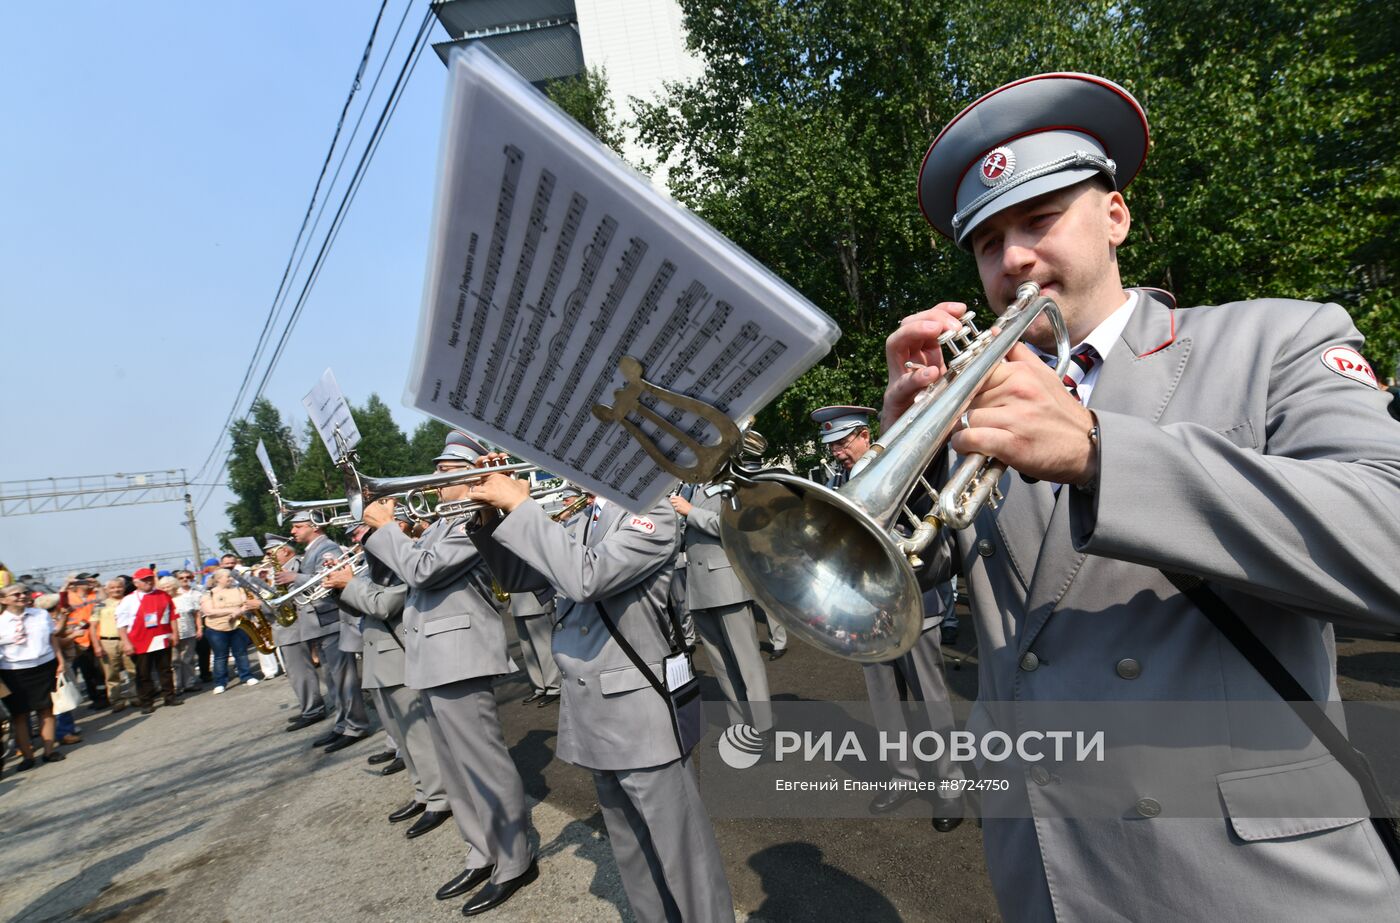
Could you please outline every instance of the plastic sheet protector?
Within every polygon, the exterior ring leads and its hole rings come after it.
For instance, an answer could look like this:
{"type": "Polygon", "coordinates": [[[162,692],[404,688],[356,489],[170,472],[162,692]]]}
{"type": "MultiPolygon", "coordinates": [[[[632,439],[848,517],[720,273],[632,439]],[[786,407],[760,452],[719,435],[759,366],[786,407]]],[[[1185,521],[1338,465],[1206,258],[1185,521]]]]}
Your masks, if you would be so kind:
{"type": "MultiPolygon", "coordinates": [[[[625,380],[618,367],[624,356],[636,358],[647,381],[708,403],[736,422],[754,414],[830,350],[840,331],[829,317],[722,235],[660,192],[484,48],[472,47],[453,55],[423,308],[405,403],[639,513],[660,501],[678,482],[651,459],[621,423],[599,420],[592,407],[611,404],[625,380]]],[[[642,396],[646,408],[703,445],[719,441],[713,425],[652,395],[642,396]]],[[[628,417],[671,458],[687,465],[695,455],[639,414],[628,417]]]]}

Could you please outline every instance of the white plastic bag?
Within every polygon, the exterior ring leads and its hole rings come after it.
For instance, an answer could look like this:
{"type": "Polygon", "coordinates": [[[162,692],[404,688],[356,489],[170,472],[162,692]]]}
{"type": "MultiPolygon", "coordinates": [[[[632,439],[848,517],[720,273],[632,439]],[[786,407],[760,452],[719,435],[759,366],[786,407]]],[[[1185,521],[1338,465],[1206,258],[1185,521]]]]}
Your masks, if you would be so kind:
{"type": "Polygon", "coordinates": [[[56,690],[51,695],[53,710],[54,715],[67,713],[76,710],[80,704],[81,698],[75,683],[70,681],[65,674],[58,677],[56,690]]]}

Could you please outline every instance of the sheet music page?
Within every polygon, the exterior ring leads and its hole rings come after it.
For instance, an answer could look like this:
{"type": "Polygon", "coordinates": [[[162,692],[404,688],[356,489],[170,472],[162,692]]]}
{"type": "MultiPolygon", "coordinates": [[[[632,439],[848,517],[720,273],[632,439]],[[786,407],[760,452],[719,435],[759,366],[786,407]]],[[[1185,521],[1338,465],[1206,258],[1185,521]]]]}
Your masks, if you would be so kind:
{"type": "MultiPolygon", "coordinates": [[[[659,502],[676,483],[620,424],[595,418],[594,404],[611,405],[624,382],[618,366],[624,355],[638,359],[647,381],[710,403],[736,422],[756,412],[829,351],[840,332],[830,318],[713,229],[651,186],[484,48],[473,46],[453,56],[429,268],[415,357],[405,403],[569,479],[637,513],[659,502]]],[[[643,395],[644,405],[702,445],[718,441],[718,430],[689,412],[643,395]]],[[[629,417],[672,458],[689,464],[695,455],[637,414],[629,417]]]]}
{"type": "Polygon", "coordinates": [[[240,558],[247,559],[261,558],[265,553],[253,537],[234,537],[229,539],[229,545],[240,558]]]}
{"type": "Polygon", "coordinates": [[[315,427],[333,460],[338,458],[340,451],[334,438],[337,429],[344,440],[346,451],[355,448],[361,438],[348,404],[339,387],[332,370],[328,368],[313,388],[303,397],[303,402],[315,427]]]}
{"type": "Polygon", "coordinates": [[[258,443],[255,450],[255,454],[263,469],[270,483],[274,487],[279,487],[278,482],[272,466],[263,440],[259,439],[258,443]]]}

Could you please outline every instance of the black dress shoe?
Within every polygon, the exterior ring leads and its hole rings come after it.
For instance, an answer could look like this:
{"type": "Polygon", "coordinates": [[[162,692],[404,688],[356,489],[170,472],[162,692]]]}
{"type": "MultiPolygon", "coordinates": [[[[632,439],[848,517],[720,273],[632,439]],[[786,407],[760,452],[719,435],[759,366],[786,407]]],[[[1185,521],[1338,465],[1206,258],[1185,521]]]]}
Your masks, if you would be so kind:
{"type": "Polygon", "coordinates": [[[538,708],[544,708],[557,703],[560,699],[560,693],[550,693],[539,696],[538,708]]]}
{"type": "Polygon", "coordinates": [[[426,804],[419,802],[413,801],[396,810],[388,816],[389,822],[395,823],[410,819],[426,811],[426,804]]]}
{"type": "Polygon", "coordinates": [[[522,704],[528,704],[536,701],[542,697],[543,693],[536,691],[532,691],[531,694],[522,699],[522,704]]]}
{"type": "Polygon", "coordinates": [[[37,764],[36,760],[30,756],[26,758],[23,758],[17,767],[17,772],[25,772],[33,769],[37,764]]]}
{"type": "Polygon", "coordinates": [[[43,757],[44,762],[49,763],[57,762],[66,759],[65,755],[63,753],[56,750],[54,753],[46,754],[43,757]]]}
{"type": "Polygon", "coordinates": [[[475,888],[484,882],[488,881],[494,870],[494,866],[488,866],[481,868],[468,868],[438,889],[435,896],[439,900],[446,900],[462,895],[475,888]]]}
{"type": "Polygon", "coordinates": [[[916,791],[911,786],[884,791],[876,795],[869,804],[869,812],[877,814],[886,813],[895,809],[916,795],[916,791]]]}
{"type": "Polygon", "coordinates": [[[508,881],[499,883],[488,883],[463,906],[462,911],[464,916],[478,915],[504,903],[518,890],[538,878],[538,861],[533,861],[524,873],[508,881]]]}
{"type": "Polygon", "coordinates": [[[155,709],[153,705],[145,705],[140,708],[140,713],[144,715],[149,715],[154,713],[155,709]]]}
{"type": "Polygon", "coordinates": [[[406,766],[405,762],[400,758],[396,758],[391,762],[379,771],[381,775],[386,776],[392,775],[405,770],[406,766]]]}
{"type": "Polygon", "coordinates": [[[291,722],[286,729],[288,731],[296,731],[313,725],[325,719],[326,715],[323,714],[318,716],[301,717],[291,722]]]}
{"type": "Polygon", "coordinates": [[[324,748],[324,752],[328,754],[336,752],[347,748],[367,738],[364,736],[359,736],[339,735],[338,739],[334,741],[324,748]]]}
{"type": "Polygon", "coordinates": [[[770,653],[768,658],[770,662],[779,660],[787,654],[787,648],[775,650],[770,653]]]}
{"type": "Polygon", "coordinates": [[[315,739],[311,742],[311,747],[324,747],[337,741],[342,735],[333,730],[315,739]]]}
{"type": "Polygon", "coordinates": [[[167,706],[179,706],[184,704],[181,699],[172,697],[164,700],[164,704],[167,706]]]}
{"type": "Polygon", "coordinates": [[[444,811],[424,811],[418,819],[407,830],[405,835],[409,839],[415,838],[434,830],[452,816],[451,810],[444,811]]]}
{"type": "Polygon", "coordinates": [[[377,765],[397,758],[397,754],[392,751],[382,751],[367,758],[367,763],[371,765],[377,765]]]}
{"type": "Polygon", "coordinates": [[[947,833],[957,828],[963,821],[962,816],[956,817],[934,817],[932,821],[933,828],[940,833],[947,833]]]}

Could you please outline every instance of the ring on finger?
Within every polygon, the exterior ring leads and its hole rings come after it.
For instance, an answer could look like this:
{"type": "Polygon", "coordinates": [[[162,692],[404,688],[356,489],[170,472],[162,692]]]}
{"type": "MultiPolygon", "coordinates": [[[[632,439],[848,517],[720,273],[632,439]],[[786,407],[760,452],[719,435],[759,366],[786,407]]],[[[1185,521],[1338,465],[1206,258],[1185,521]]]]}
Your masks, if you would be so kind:
{"type": "Polygon", "coordinates": [[[970,422],[969,417],[970,411],[964,411],[960,419],[962,429],[966,429],[970,428],[970,422]]]}

